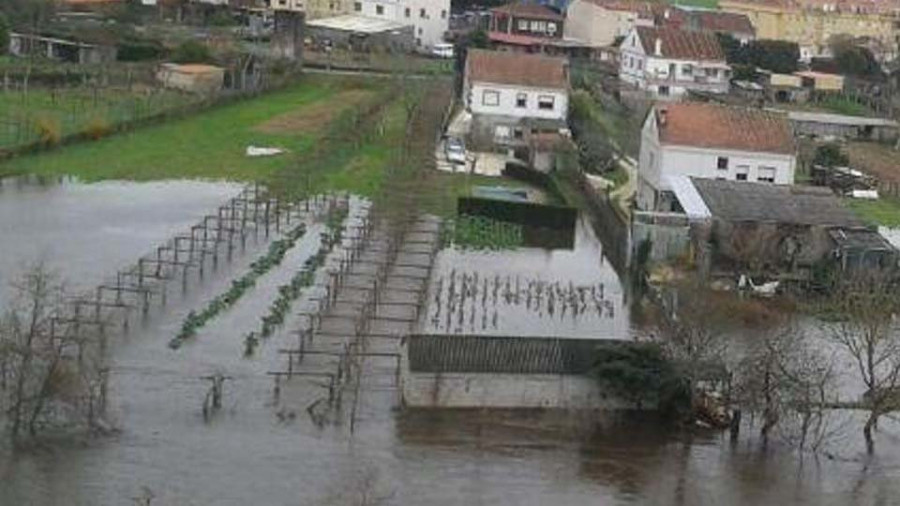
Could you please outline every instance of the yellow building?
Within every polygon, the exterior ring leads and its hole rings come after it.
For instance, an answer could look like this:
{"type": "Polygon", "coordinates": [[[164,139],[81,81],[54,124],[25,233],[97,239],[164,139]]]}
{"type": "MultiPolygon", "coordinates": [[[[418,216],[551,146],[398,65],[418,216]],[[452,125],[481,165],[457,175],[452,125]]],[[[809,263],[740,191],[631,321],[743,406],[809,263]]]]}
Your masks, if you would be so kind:
{"type": "Polygon", "coordinates": [[[339,16],[345,14],[350,14],[354,12],[355,0],[306,0],[306,16],[308,20],[315,19],[339,16]]]}
{"type": "Polygon", "coordinates": [[[900,19],[887,1],[881,4],[873,2],[858,3],[822,0],[721,0],[719,4],[721,10],[747,15],[756,29],[757,39],[772,39],[796,42],[800,47],[802,61],[817,56],[827,56],[829,39],[833,36],[842,34],[858,37],[871,37],[888,49],[882,56],[886,61],[896,55],[900,25],[900,19]]]}

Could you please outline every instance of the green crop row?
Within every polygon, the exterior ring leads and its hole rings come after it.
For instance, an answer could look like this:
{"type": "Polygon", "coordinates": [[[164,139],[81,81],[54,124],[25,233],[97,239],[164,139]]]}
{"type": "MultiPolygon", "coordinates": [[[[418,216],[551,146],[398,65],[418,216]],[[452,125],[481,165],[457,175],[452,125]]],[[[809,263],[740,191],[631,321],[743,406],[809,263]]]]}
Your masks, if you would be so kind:
{"type": "Polygon", "coordinates": [[[195,336],[198,330],[220,313],[233,306],[247,290],[255,286],[257,279],[273,268],[280,264],[286,254],[306,232],[306,224],[300,224],[288,232],[284,238],[272,242],[266,254],[255,260],[250,266],[250,270],[238,279],[234,280],[228,290],[212,299],[199,313],[192,311],[186,316],[178,333],[169,343],[169,348],[178,349],[184,341],[195,336]]]}
{"type": "Polygon", "coordinates": [[[296,273],[287,284],[278,287],[278,297],[270,306],[268,314],[261,318],[261,326],[259,331],[252,331],[245,336],[245,356],[252,356],[260,338],[269,338],[277,327],[282,324],[293,302],[301,296],[303,291],[314,283],[317,270],[324,265],[326,258],[341,241],[343,236],[343,228],[342,224],[347,215],[345,208],[331,214],[327,223],[327,230],[321,234],[321,242],[318,251],[305,261],[301,270],[296,273]]]}

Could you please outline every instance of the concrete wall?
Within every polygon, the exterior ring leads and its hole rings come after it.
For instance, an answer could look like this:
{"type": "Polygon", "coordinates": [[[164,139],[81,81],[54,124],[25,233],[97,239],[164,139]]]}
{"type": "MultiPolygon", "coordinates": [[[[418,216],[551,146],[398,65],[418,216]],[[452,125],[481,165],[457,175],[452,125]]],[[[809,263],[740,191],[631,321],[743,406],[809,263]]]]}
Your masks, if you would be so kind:
{"type": "Polygon", "coordinates": [[[681,214],[648,212],[644,211],[635,211],[632,226],[633,247],[636,249],[644,240],[649,240],[651,244],[650,260],[656,262],[670,260],[689,253],[690,249],[690,224],[686,216],[681,214]]]}
{"type": "Polygon", "coordinates": [[[277,57],[301,62],[304,42],[305,20],[305,16],[303,12],[298,12],[286,10],[279,10],[275,12],[275,24],[274,33],[272,39],[272,49],[277,57]]]}
{"type": "Polygon", "coordinates": [[[157,79],[166,87],[194,93],[213,93],[221,89],[224,83],[224,69],[216,67],[211,67],[207,70],[200,72],[188,72],[180,71],[178,65],[162,65],[157,73],[157,79]]]}
{"type": "Polygon", "coordinates": [[[553,375],[479,374],[463,374],[409,373],[403,380],[403,394],[406,405],[413,407],[452,408],[549,408],[572,409],[614,409],[631,407],[626,403],[603,392],[594,379],[586,376],[553,375]]]}
{"type": "Polygon", "coordinates": [[[588,0],[575,0],[569,4],[564,32],[565,37],[585,42],[594,47],[611,45],[617,37],[624,36],[634,27],[637,20],[637,14],[631,11],[613,10],[598,5],[588,0]]]}

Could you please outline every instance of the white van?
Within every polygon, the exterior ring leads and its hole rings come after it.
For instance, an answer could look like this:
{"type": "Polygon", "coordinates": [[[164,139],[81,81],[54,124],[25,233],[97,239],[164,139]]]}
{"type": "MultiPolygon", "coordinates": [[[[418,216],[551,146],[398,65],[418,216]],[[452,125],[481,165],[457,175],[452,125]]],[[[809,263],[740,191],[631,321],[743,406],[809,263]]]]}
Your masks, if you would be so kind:
{"type": "Polygon", "coordinates": [[[449,59],[454,57],[454,48],[453,44],[447,43],[438,43],[433,45],[432,50],[432,56],[439,58],[449,59]]]}

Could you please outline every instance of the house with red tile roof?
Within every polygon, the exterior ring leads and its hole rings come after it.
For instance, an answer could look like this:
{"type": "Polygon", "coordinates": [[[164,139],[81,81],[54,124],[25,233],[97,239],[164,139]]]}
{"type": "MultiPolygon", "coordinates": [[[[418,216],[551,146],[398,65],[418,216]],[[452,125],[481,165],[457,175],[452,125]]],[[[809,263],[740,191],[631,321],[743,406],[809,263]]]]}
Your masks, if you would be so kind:
{"type": "Polygon", "coordinates": [[[645,120],[642,130],[636,201],[640,209],[654,211],[672,211],[675,200],[672,194],[672,179],[687,177],[744,181],[785,185],[793,184],[796,165],[796,148],[790,122],[785,114],[759,109],[726,106],[710,103],[661,103],[653,107],[645,120]]]}
{"type": "Polygon", "coordinates": [[[601,47],[613,45],[616,39],[623,38],[636,26],[655,26],[655,18],[662,14],[667,7],[663,4],[654,2],[631,0],[573,0],[568,7],[566,13],[565,37],[583,42],[593,47],[601,47]]]}
{"type": "Polygon", "coordinates": [[[691,90],[714,93],[728,93],[731,71],[715,32],[636,26],[620,45],[619,76],[621,81],[637,89],[644,90],[657,98],[679,98],[691,90]]]}
{"type": "Polygon", "coordinates": [[[489,144],[511,147],[528,144],[531,137],[549,133],[557,133],[567,128],[569,86],[568,61],[564,58],[514,52],[473,49],[468,52],[463,82],[463,101],[467,110],[472,116],[472,128],[470,134],[470,144],[489,144]]]}

